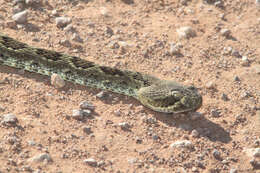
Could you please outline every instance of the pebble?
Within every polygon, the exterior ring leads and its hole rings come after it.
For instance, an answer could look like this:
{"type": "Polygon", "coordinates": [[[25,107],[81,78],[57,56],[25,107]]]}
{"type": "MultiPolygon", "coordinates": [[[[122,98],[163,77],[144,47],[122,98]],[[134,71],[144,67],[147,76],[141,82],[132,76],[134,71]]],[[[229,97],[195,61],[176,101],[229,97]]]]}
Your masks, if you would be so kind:
{"type": "Polygon", "coordinates": [[[33,157],[28,160],[30,162],[41,162],[45,161],[50,162],[52,161],[52,159],[49,154],[45,153],[42,153],[33,157]]]}
{"type": "Polygon", "coordinates": [[[19,24],[23,24],[27,23],[27,17],[28,13],[26,9],[25,11],[20,12],[13,15],[12,18],[15,22],[19,24]]]}
{"type": "Polygon", "coordinates": [[[231,55],[238,58],[241,58],[241,55],[239,51],[237,50],[232,50],[231,55]]]}
{"type": "Polygon", "coordinates": [[[235,76],[234,79],[234,81],[240,81],[240,78],[237,76],[235,76]]]}
{"type": "Polygon", "coordinates": [[[106,31],[105,31],[107,35],[111,36],[114,35],[114,31],[112,30],[113,29],[107,26],[106,29],[106,31]]]}
{"type": "Polygon", "coordinates": [[[233,168],[231,169],[230,169],[229,173],[238,173],[237,169],[233,168]]]}
{"type": "Polygon", "coordinates": [[[96,97],[100,99],[104,99],[106,95],[104,91],[99,92],[97,95],[96,93],[96,97]]]}
{"type": "Polygon", "coordinates": [[[101,7],[100,10],[100,12],[103,16],[108,17],[109,17],[109,12],[107,8],[103,7],[101,7]]]}
{"type": "Polygon", "coordinates": [[[178,29],[177,28],[177,33],[180,39],[181,37],[181,39],[184,38],[188,39],[188,38],[196,36],[196,32],[190,27],[188,26],[184,26],[186,27],[182,27],[178,29]]]}
{"type": "Polygon", "coordinates": [[[88,126],[84,126],[86,127],[83,127],[83,132],[87,133],[85,134],[89,134],[93,133],[91,129],[92,128],[88,126]]]}
{"type": "Polygon", "coordinates": [[[216,86],[216,84],[212,81],[211,81],[206,84],[206,88],[210,89],[214,89],[216,86]]]}
{"type": "Polygon", "coordinates": [[[95,106],[91,103],[87,101],[84,101],[80,103],[79,107],[82,109],[88,109],[94,111],[95,110],[95,106]]]}
{"type": "Polygon", "coordinates": [[[61,88],[65,86],[65,81],[59,76],[61,75],[56,74],[52,74],[51,77],[51,84],[57,88],[61,88]]]}
{"type": "Polygon", "coordinates": [[[25,4],[29,5],[40,4],[41,0],[25,0],[25,4]]]}
{"type": "Polygon", "coordinates": [[[241,65],[244,66],[249,66],[249,61],[247,57],[248,56],[242,56],[242,60],[241,65]]]}
{"type": "Polygon", "coordinates": [[[71,38],[72,40],[80,43],[83,43],[83,39],[76,33],[73,33],[72,37],[71,38]]]}
{"type": "Polygon", "coordinates": [[[72,117],[77,120],[83,120],[84,118],[84,114],[83,110],[74,109],[73,111],[72,109],[72,117]]]}
{"type": "Polygon", "coordinates": [[[222,100],[225,101],[229,101],[229,99],[227,95],[223,93],[221,97],[222,100]]]}
{"type": "Polygon", "coordinates": [[[55,20],[57,27],[61,27],[62,28],[66,26],[72,22],[71,19],[72,18],[66,17],[57,17],[55,20]]]}
{"type": "Polygon", "coordinates": [[[169,51],[171,55],[179,55],[180,53],[180,46],[178,44],[172,43],[170,45],[170,50],[169,51]]]}
{"type": "Polygon", "coordinates": [[[9,113],[11,114],[6,114],[1,117],[3,117],[2,122],[2,124],[7,125],[16,125],[16,124],[18,121],[17,117],[13,114],[9,113]]]}
{"type": "Polygon", "coordinates": [[[65,26],[63,30],[68,33],[68,32],[72,32],[72,33],[76,32],[76,29],[72,26],[74,25],[70,24],[66,26],[66,28],[65,26]]]}
{"type": "Polygon", "coordinates": [[[84,163],[89,165],[90,166],[96,167],[97,165],[97,161],[96,160],[92,158],[87,158],[89,159],[86,159],[83,161],[84,163]]]}
{"type": "Polygon", "coordinates": [[[20,5],[16,5],[12,10],[13,14],[16,14],[23,11],[24,10],[20,5]]]}
{"type": "Polygon", "coordinates": [[[220,34],[221,32],[221,35],[227,38],[228,37],[230,37],[231,31],[228,29],[221,29],[220,34]]]}
{"type": "Polygon", "coordinates": [[[130,123],[124,122],[120,123],[119,122],[118,126],[121,127],[122,130],[128,130],[132,127],[128,124],[130,123]]]}
{"type": "Polygon", "coordinates": [[[192,142],[188,140],[179,140],[181,141],[177,141],[171,144],[170,145],[171,148],[192,148],[193,146],[192,142]]]}
{"type": "Polygon", "coordinates": [[[244,152],[250,157],[254,157],[257,158],[255,157],[260,157],[260,148],[248,148],[243,150],[245,151],[244,152]]]}
{"type": "Polygon", "coordinates": [[[220,160],[221,159],[221,155],[219,151],[215,149],[214,149],[212,153],[215,159],[220,160]]]}
{"type": "Polygon", "coordinates": [[[63,39],[59,41],[59,44],[64,46],[67,47],[71,47],[71,44],[69,40],[67,39],[63,39]]]}
{"type": "Polygon", "coordinates": [[[216,109],[212,109],[211,112],[212,117],[220,117],[221,115],[221,111],[216,109]]]}
{"type": "Polygon", "coordinates": [[[191,135],[196,138],[198,138],[200,134],[199,133],[195,128],[193,131],[192,129],[191,135]]]}

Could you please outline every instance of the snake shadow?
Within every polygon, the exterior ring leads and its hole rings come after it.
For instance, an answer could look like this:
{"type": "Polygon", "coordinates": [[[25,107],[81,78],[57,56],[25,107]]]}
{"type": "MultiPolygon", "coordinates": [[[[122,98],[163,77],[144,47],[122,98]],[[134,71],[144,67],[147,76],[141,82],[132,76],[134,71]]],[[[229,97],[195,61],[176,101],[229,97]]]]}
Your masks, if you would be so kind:
{"type": "MultiPolygon", "coordinates": [[[[195,129],[198,131],[200,136],[208,139],[215,142],[218,141],[224,143],[229,143],[232,139],[228,131],[226,130],[218,124],[211,121],[206,118],[202,115],[197,120],[191,120],[190,113],[184,114],[172,114],[160,113],[156,112],[144,107],[141,111],[154,116],[156,119],[169,127],[173,127],[181,129],[189,132],[190,133],[195,129]]],[[[132,110],[140,106],[140,102],[136,100],[129,97],[114,93],[108,91],[107,93],[109,97],[101,99],[100,100],[107,104],[111,105],[116,104],[120,102],[123,104],[132,104],[132,110]],[[113,103],[111,97],[118,97],[118,101],[113,103]]],[[[0,64],[0,72],[3,73],[17,74],[24,77],[33,79],[38,82],[43,83],[50,86],[49,78],[45,76],[34,73],[26,72],[24,74],[20,74],[18,69],[13,68],[5,66],[0,64]]],[[[66,92],[71,89],[76,90],[81,90],[83,91],[87,89],[89,93],[95,95],[101,91],[100,89],[95,89],[71,83],[72,82],[67,82],[66,86],[62,90],[66,92]]],[[[96,112],[94,116],[99,116],[96,112]]],[[[138,115],[138,112],[134,113],[138,115]]]]}
{"type": "Polygon", "coordinates": [[[199,136],[202,137],[206,138],[213,142],[229,143],[232,139],[229,132],[226,130],[220,125],[208,119],[203,115],[201,115],[198,119],[194,120],[190,117],[191,113],[181,114],[180,115],[176,114],[169,114],[169,115],[161,113],[154,113],[155,118],[170,127],[173,127],[181,129],[189,132],[190,133],[195,129],[199,132],[199,136]]]}

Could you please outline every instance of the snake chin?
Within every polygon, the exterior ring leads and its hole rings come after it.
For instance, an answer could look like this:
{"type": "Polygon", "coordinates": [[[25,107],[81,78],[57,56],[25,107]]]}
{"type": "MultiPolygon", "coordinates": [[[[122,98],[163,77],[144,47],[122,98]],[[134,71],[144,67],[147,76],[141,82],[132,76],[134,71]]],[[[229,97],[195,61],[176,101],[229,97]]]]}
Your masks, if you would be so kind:
{"type": "Polygon", "coordinates": [[[141,103],[147,107],[153,110],[158,112],[171,113],[180,113],[184,112],[195,111],[201,107],[202,103],[202,96],[199,94],[198,89],[192,86],[183,86],[171,81],[162,81],[162,82],[146,87],[141,88],[137,93],[138,98],[141,103]]]}

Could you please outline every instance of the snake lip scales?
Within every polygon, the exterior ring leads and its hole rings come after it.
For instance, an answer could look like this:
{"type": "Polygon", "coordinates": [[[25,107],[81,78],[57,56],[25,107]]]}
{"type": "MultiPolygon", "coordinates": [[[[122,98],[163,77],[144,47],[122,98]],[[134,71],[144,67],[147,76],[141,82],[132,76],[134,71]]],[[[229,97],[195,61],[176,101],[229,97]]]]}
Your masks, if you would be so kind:
{"type": "Polygon", "coordinates": [[[64,54],[51,50],[39,48],[35,48],[0,33],[0,64],[22,69],[32,72],[50,76],[53,74],[58,74],[64,79],[78,84],[110,91],[133,97],[140,101],[145,106],[157,112],[174,113],[179,113],[195,111],[202,106],[202,97],[198,92],[196,88],[192,86],[185,86],[173,81],[162,80],[155,77],[137,72],[125,70],[121,70],[105,66],[100,66],[92,62],[77,57],[64,54]]]}

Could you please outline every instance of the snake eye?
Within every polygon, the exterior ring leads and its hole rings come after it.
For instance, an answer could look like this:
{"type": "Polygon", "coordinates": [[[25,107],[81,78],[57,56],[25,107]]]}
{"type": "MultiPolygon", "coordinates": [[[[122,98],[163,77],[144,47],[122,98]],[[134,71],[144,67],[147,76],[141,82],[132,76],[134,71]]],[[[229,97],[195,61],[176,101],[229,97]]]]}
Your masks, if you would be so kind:
{"type": "Polygon", "coordinates": [[[187,89],[193,90],[197,90],[196,89],[193,85],[191,87],[190,85],[187,89]]]}

